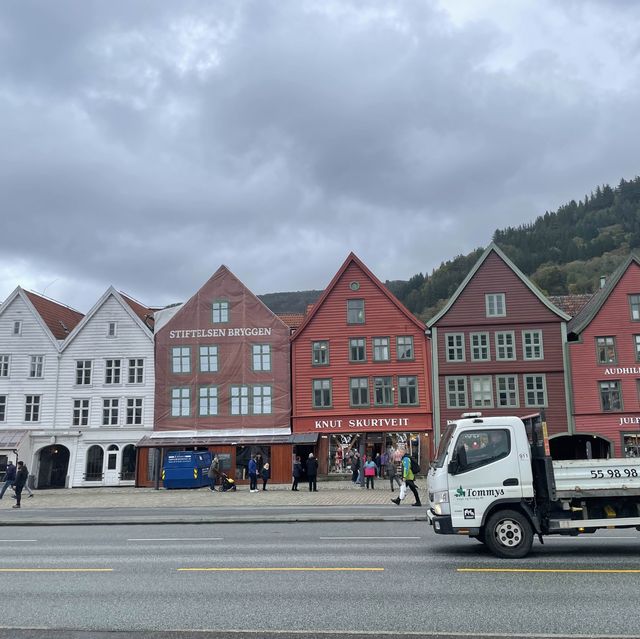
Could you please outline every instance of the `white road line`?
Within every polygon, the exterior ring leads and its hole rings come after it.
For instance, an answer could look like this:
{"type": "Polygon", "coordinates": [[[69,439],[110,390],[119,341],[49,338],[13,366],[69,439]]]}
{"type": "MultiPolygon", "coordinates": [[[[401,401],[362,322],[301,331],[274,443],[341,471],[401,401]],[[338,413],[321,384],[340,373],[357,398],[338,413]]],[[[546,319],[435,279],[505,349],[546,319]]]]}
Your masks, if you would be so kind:
{"type": "Polygon", "coordinates": [[[593,536],[585,536],[581,535],[579,536],[569,536],[567,537],[563,536],[557,537],[553,536],[553,539],[549,536],[545,538],[545,541],[574,541],[579,539],[585,541],[589,540],[594,541],[604,541],[613,539],[622,540],[626,540],[631,541],[640,539],[638,536],[599,536],[601,537],[593,536]]]}
{"type": "Polygon", "coordinates": [[[335,536],[333,537],[319,537],[320,540],[416,540],[422,538],[418,536],[335,536]]]}
{"type": "Polygon", "coordinates": [[[134,542],[139,542],[172,541],[204,541],[202,540],[211,541],[220,541],[224,539],[220,537],[212,537],[194,538],[190,537],[188,538],[133,538],[127,539],[127,541],[134,542]]]}
{"type": "Polygon", "coordinates": [[[36,542],[39,540],[33,539],[0,539],[0,543],[15,543],[32,542],[36,542]]]}

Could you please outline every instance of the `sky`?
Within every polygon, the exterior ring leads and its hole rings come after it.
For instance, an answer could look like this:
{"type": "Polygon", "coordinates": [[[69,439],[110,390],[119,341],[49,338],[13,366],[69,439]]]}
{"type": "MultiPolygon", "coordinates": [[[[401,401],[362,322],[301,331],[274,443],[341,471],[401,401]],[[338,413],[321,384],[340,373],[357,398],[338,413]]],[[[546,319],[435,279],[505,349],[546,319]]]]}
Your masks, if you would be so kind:
{"type": "Polygon", "coordinates": [[[640,3],[633,0],[315,0],[103,0],[6,0],[0,4],[0,301],[20,285],[87,312],[111,284],[151,307],[187,300],[223,263],[256,294],[324,288],[352,250],[383,282],[429,273],[444,261],[490,243],[494,230],[523,224],[597,188],[640,175],[640,3]]]}

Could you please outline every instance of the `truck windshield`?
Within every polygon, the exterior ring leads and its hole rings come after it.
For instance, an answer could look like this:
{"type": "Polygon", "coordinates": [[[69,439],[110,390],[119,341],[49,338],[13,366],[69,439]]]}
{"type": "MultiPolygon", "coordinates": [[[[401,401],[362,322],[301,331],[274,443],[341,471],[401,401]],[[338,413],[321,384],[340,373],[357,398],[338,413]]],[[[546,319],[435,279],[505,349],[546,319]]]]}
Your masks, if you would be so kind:
{"type": "Polygon", "coordinates": [[[446,455],[446,452],[455,429],[455,424],[450,424],[441,439],[439,444],[437,453],[436,457],[433,461],[433,467],[439,468],[443,466],[446,455]]]}

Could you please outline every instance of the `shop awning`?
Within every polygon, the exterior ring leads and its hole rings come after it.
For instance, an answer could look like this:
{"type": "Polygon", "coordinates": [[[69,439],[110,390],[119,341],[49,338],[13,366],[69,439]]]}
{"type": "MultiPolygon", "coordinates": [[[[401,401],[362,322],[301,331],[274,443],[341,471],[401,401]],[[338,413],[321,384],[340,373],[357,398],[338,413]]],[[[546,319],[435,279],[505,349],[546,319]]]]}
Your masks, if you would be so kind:
{"type": "Polygon", "coordinates": [[[9,431],[2,430],[0,433],[0,450],[14,450],[18,448],[23,439],[28,433],[28,431],[22,430],[7,430],[9,431]]]}
{"type": "Polygon", "coordinates": [[[144,437],[135,445],[139,448],[160,448],[175,447],[184,448],[221,445],[255,445],[292,444],[313,444],[317,442],[318,433],[301,433],[286,435],[254,435],[250,436],[244,435],[234,436],[230,435],[218,436],[190,437],[176,437],[170,433],[166,438],[158,435],[144,437]]]}

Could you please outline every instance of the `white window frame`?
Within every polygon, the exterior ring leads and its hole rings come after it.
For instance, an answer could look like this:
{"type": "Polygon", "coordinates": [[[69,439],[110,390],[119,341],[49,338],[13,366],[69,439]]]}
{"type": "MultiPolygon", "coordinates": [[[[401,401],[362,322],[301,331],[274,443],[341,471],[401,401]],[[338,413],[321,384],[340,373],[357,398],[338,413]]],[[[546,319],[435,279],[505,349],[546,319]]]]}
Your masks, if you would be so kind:
{"type": "Polygon", "coordinates": [[[10,372],[11,354],[0,354],[0,378],[10,378],[10,372]]]}
{"type": "Polygon", "coordinates": [[[535,408],[548,406],[548,400],[546,380],[546,374],[524,374],[523,378],[525,406],[535,408]],[[541,389],[536,382],[536,387],[532,390],[528,390],[528,379],[542,381],[541,389]],[[543,397],[543,403],[539,403],[536,398],[535,402],[530,402],[530,394],[537,394],[542,393],[543,397]]]}
{"type": "Polygon", "coordinates": [[[496,361],[512,361],[516,360],[515,331],[497,331],[494,336],[495,346],[495,355],[496,361]],[[500,345],[500,337],[505,337],[510,336],[510,346],[512,350],[512,357],[505,356],[509,346],[506,342],[502,345],[500,345]],[[504,351],[505,355],[501,356],[502,349],[504,351]]]}
{"type": "Polygon", "coordinates": [[[7,411],[8,401],[8,395],[4,394],[0,394],[0,423],[6,422],[7,411]]]}
{"type": "Polygon", "coordinates": [[[113,321],[111,321],[107,323],[107,332],[106,334],[107,338],[113,339],[113,338],[117,337],[117,322],[113,321]]]}
{"type": "Polygon", "coordinates": [[[218,387],[209,385],[207,386],[200,386],[198,390],[198,414],[201,416],[218,416],[218,387]]]}
{"type": "Polygon", "coordinates": [[[232,385],[230,388],[230,414],[236,416],[245,415],[249,415],[249,399],[250,389],[248,385],[232,385]]]}
{"type": "Polygon", "coordinates": [[[491,375],[482,375],[480,376],[471,376],[469,382],[472,408],[494,408],[493,389],[493,383],[491,375]]]}
{"type": "Polygon", "coordinates": [[[488,332],[475,332],[470,334],[470,347],[471,361],[490,361],[491,358],[490,353],[490,338],[488,332]],[[476,352],[481,352],[486,349],[486,356],[476,356],[476,352]]]}
{"type": "Polygon", "coordinates": [[[519,392],[518,375],[496,375],[496,382],[495,386],[496,398],[496,408],[519,408],[519,392]],[[505,402],[501,402],[501,396],[504,396],[505,402]],[[510,382],[513,382],[513,388],[509,387],[510,382]],[[504,382],[504,388],[501,388],[501,382],[504,382]]]}
{"type": "Polygon", "coordinates": [[[130,426],[139,426],[143,424],[144,410],[144,400],[140,397],[128,397],[126,400],[126,406],[125,425],[130,426]]]}
{"type": "Polygon", "coordinates": [[[272,387],[269,385],[254,385],[251,390],[252,392],[252,413],[255,415],[265,415],[272,414],[272,387]]]}
{"type": "Polygon", "coordinates": [[[462,362],[466,361],[465,342],[465,333],[445,333],[445,342],[446,362],[462,362]],[[460,357],[450,357],[452,350],[456,356],[459,350],[460,353],[460,357]],[[452,344],[450,344],[450,340],[454,340],[452,344]]]}
{"type": "Polygon", "coordinates": [[[12,336],[21,336],[22,334],[22,322],[21,320],[17,320],[13,322],[12,336]]]}
{"type": "Polygon", "coordinates": [[[45,355],[30,355],[29,379],[42,379],[44,376],[44,369],[45,355]]]}
{"type": "Polygon", "coordinates": [[[271,344],[266,344],[252,344],[252,370],[256,372],[264,372],[271,371],[272,359],[271,344]]]}
{"type": "Polygon", "coordinates": [[[468,401],[467,376],[445,376],[445,384],[446,404],[448,409],[468,408],[468,401]],[[459,401],[462,395],[464,396],[463,403],[459,401]],[[451,383],[455,384],[455,388],[450,388],[451,383]]]}
{"type": "Polygon", "coordinates": [[[219,354],[218,345],[212,344],[206,345],[199,345],[199,372],[218,372],[218,368],[219,360],[218,361],[219,354]]]}
{"type": "Polygon", "coordinates": [[[171,417],[175,418],[184,417],[189,417],[191,414],[191,393],[189,387],[173,387],[171,390],[171,417]]]}
{"type": "Polygon", "coordinates": [[[544,360],[543,333],[541,329],[528,329],[522,331],[522,351],[524,360],[544,360]],[[530,342],[528,345],[527,341],[528,337],[530,342]]]}
{"type": "Polygon", "coordinates": [[[72,427],[85,427],[89,425],[90,407],[90,398],[72,399],[72,427]]]}
{"type": "Polygon", "coordinates": [[[120,407],[119,398],[110,397],[108,398],[103,398],[102,417],[102,426],[118,426],[120,418],[120,407]]]}
{"type": "Polygon", "coordinates": [[[128,364],[127,383],[131,385],[136,384],[144,384],[144,358],[128,358],[128,364]],[[133,376],[134,381],[130,381],[133,376]],[[140,381],[137,379],[140,378],[140,381]]]}
{"type": "Polygon", "coordinates": [[[24,421],[27,423],[38,423],[40,420],[40,415],[42,404],[42,395],[25,395],[25,417],[24,421]]]}
{"type": "Polygon", "coordinates": [[[122,382],[122,358],[107,358],[105,361],[105,374],[104,383],[109,386],[120,385],[122,382]],[[111,381],[109,381],[109,373],[111,373],[111,381]],[[115,380],[117,376],[117,382],[115,380]]]}
{"type": "Polygon", "coordinates": [[[485,293],[485,303],[486,317],[505,317],[507,313],[506,310],[506,297],[505,293],[485,293]]]}
{"type": "Polygon", "coordinates": [[[86,360],[76,360],[76,371],[75,386],[89,386],[92,384],[93,362],[92,360],[86,360]]]}

